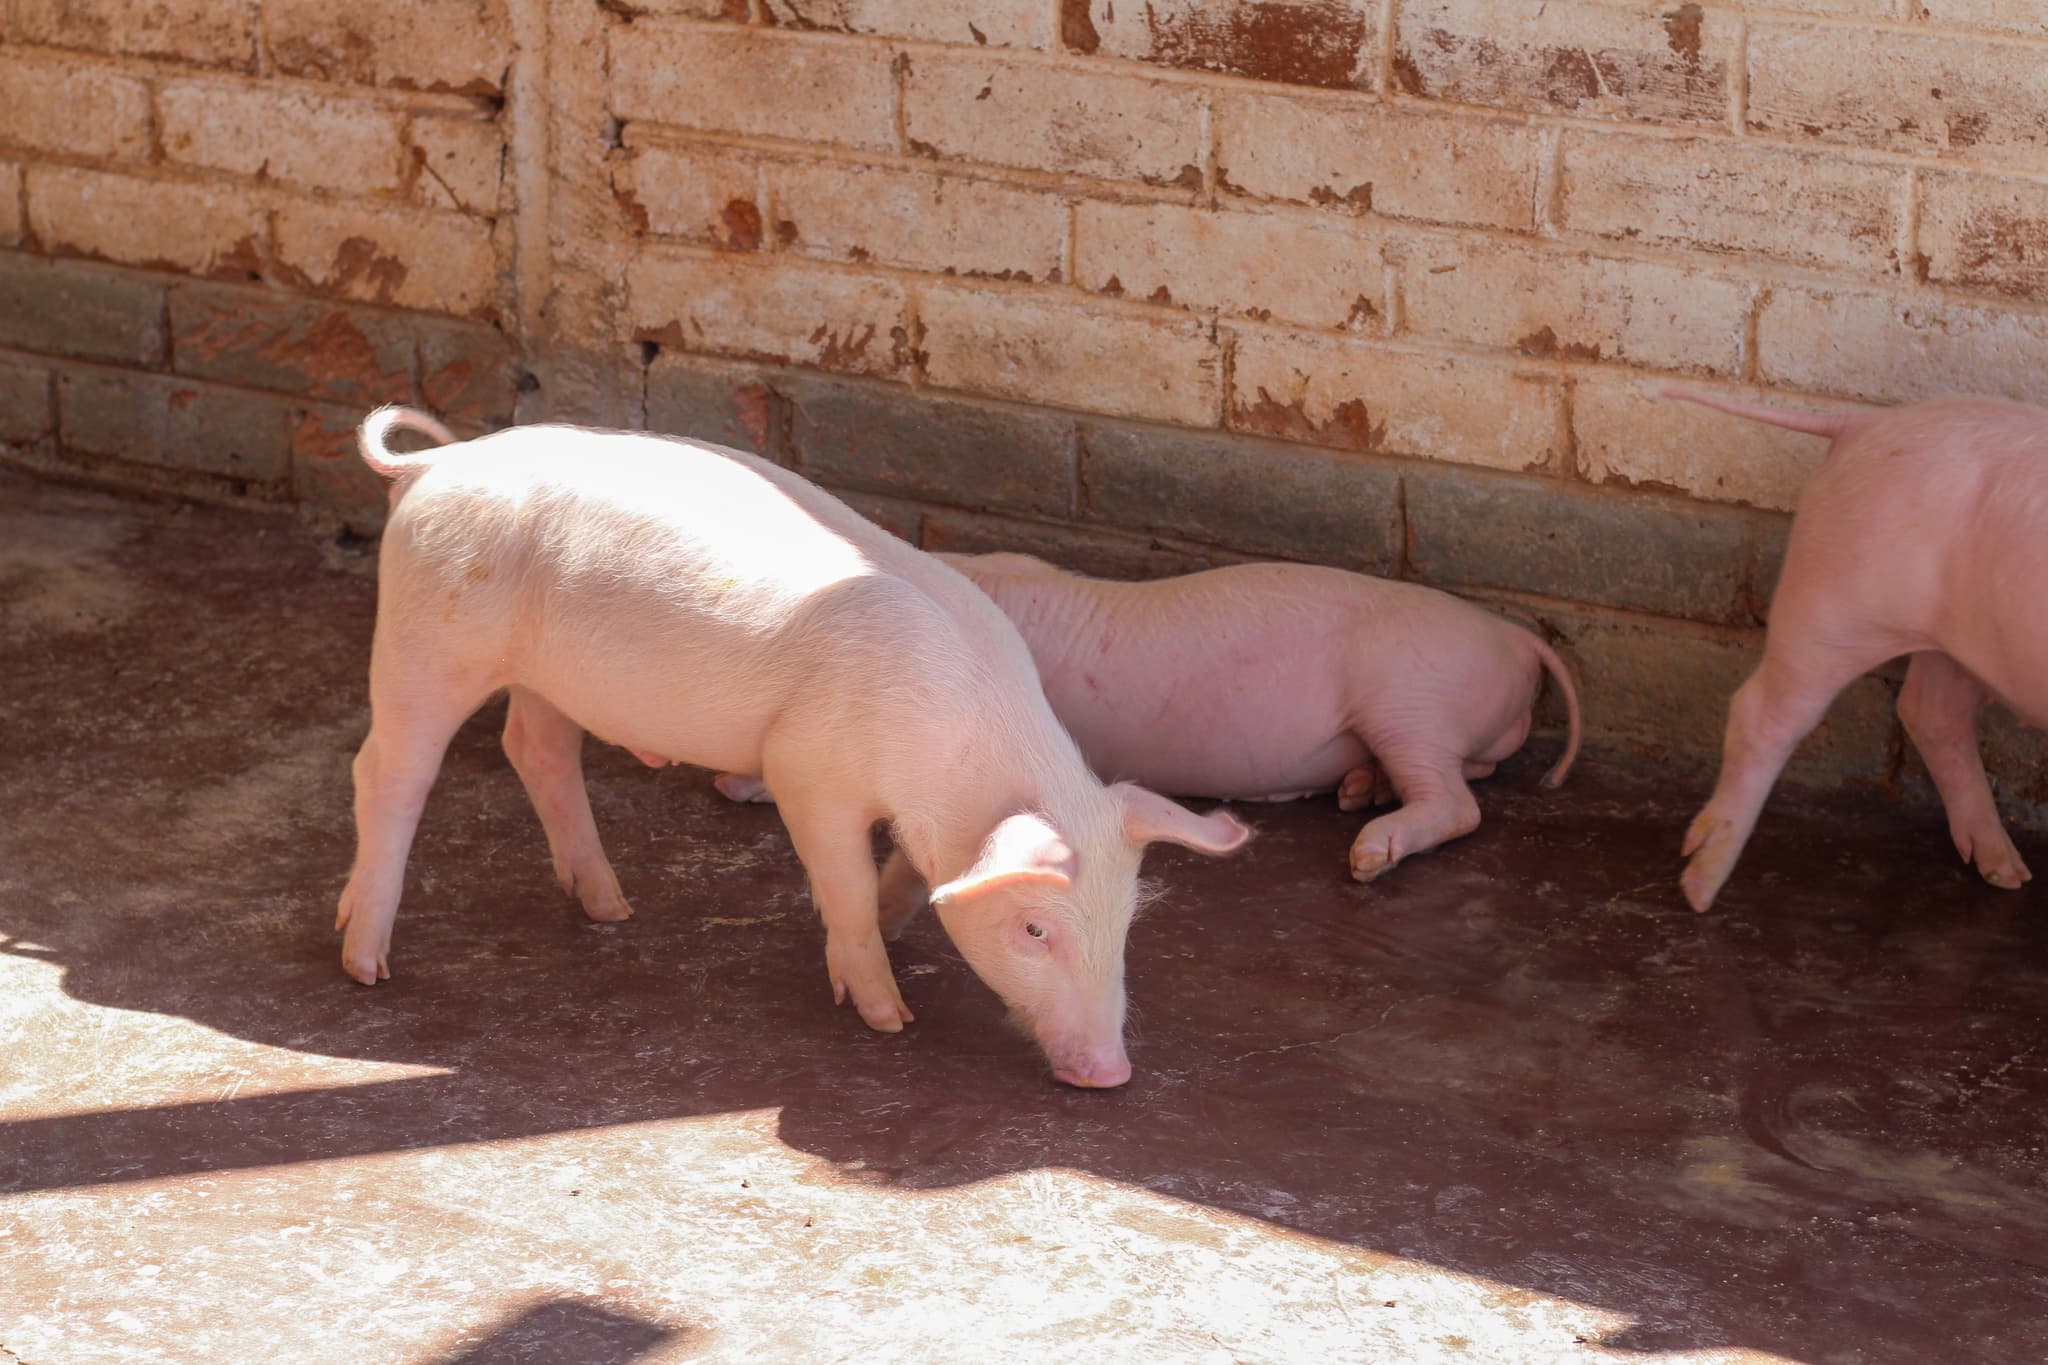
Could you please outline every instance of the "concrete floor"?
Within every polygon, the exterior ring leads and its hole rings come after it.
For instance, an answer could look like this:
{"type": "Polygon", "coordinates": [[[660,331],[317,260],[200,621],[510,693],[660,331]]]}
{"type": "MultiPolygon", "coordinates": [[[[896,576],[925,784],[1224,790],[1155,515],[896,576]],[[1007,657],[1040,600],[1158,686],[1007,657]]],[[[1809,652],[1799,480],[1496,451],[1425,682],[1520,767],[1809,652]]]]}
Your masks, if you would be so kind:
{"type": "Polygon", "coordinates": [[[832,1006],[801,874],[771,809],[726,805],[694,770],[649,771],[612,748],[588,753],[595,809],[638,916],[595,927],[553,888],[537,824],[495,744],[496,705],[458,738],[424,820],[388,983],[366,990],[342,977],[330,919],[351,853],[348,762],[361,733],[373,587],[364,558],[281,519],[135,503],[0,479],[0,1362],[1014,1360],[1728,1359],[2037,1361],[2048,1357],[2048,919],[2040,891],[1992,892],[1956,862],[1939,821],[1879,798],[1780,799],[1715,915],[1682,908],[1675,847],[1705,775],[1589,763],[1561,794],[1538,791],[1544,744],[1481,786],[1482,831],[1365,889],[1343,875],[1354,820],[1326,801],[1246,810],[1264,837],[1234,863],[1158,854],[1147,865],[1169,888],[1131,940],[1134,1083],[1110,1094],[1057,1087],[928,919],[894,953],[917,1024],[891,1039],[832,1006]]]}

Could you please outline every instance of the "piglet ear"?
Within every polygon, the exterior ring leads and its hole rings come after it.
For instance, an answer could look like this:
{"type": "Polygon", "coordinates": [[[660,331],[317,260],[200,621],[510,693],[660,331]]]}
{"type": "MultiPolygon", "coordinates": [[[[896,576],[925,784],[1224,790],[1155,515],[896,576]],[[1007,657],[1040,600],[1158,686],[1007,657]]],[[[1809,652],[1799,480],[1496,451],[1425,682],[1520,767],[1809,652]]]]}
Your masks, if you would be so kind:
{"type": "Polygon", "coordinates": [[[1169,842],[1211,855],[1223,855],[1239,849],[1250,837],[1251,831],[1222,809],[1201,816],[1170,800],[1134,784],[1120,783],[1110,788],[1122,806],[1125,838],[1138,846],[1160,841],[1169,842]]]}
{"type": "Polygon", "coordinates": [[[983,897],[1013,889],[1065,890],[1077,872],[1077,856],[1051,825],[1040,816],[1029,812],[1013,815],[1000,822],[984,844],[976,863],[959,877],[931,891],[931,905],[970,904],[983,897]]]}

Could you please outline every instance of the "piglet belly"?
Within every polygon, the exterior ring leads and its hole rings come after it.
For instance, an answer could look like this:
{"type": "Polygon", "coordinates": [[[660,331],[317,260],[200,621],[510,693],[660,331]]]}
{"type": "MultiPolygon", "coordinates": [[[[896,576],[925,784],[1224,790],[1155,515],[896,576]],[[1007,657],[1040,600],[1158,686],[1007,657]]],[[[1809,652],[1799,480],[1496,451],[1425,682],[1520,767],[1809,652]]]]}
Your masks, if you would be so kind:
{"type": "Polygon", "coordinates": [[[1167,795],[1224,799],[1267,799],[1335,789],[1367,756],[1367,748],[1334,717],[1319,723],[1312,709],[1283,695],[1259,699],[1180,691],[1163,698],[1104,698],[1083,687],[1073,697],[1048,696],[1096,774],[1106,781],[1130,780],[1167,795]]]}

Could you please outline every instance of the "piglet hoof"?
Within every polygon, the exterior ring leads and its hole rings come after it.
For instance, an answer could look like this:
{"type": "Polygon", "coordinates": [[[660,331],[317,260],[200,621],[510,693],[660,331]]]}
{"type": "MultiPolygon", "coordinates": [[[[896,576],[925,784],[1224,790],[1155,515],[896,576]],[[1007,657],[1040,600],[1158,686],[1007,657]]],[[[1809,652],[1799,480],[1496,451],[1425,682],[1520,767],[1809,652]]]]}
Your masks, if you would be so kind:
{"type": "Polygon", "coordinates": [[[846,952],[828,934],[827,957],[835,1004],[843,1004],[850,993],[863,1020],[870,1028],[887,1033],[899,1033],[904,1025],[914,1021],[914,1016],[903,1001],[880,943],[846,952]]]}
{"type": "Polygon", "coordinates": [[[579,900],[588,919],[595,922],[610,923],[626,920],[633,913],[608,863],[586,874],[579,874],[558,861],[555,865],[556,878],[564,893],[579,900]]]}
{"type": "MultiPolygon", "coordinates": [[[[865,992],[853,991],[856,1008],[867,1027],[885,1033],[899,1033],[906,1023],[914,1022],[914,1016],[903,1002],[892,983],[886,996],[879,999],[871,997],[863,998],[865,992]]],[[[833,984],[835,1004],[843,1004],[849,992],[845,983],[835,979],[833,984]]]]}
{"type": "Polygon", "coordinates": [[[1681,850],[1682,855],[1690,859],[1681,878],[1681,888],[1687,901],[1696,912],[1704,912],[1711,907],[1732,869],[1734,851],[1730,849],[1732,829],[1728,822],[1707,812],[1702,812],[1689,828],[1681,850]]]}
{"type": "Polygon", "coordinates": [[[591,921],[601,923],[615,923],[628,919],[633,912],[608,864],[587,875],[576,878],[576,885],[586,917],[591,921]]]}
{"type": "Polygon", "coordinates": [[[379,916],[374,909],[366,909],[358,904],[355,888],[352,884],[343,894],[338,905],[335,928],[344,932],[341,960],[345,973],[363,985],[372,985],[390,976],[388,961],[390,929],[388,916],[379,927],[379,916]]]}
{"type": "Polygon", "coordinates": [[[1992,861],[1980,862],[1977,867],[1983,879],[1992,886],[2006,890],[2018,890],[2031,879],[2031,873],[2015,852],[2008,852],[2006,856],[1992,861]]]}
{"type": "Polygon", "coordinates": [[[609,898],[593,898],[583,901],[583,908],[588,920],[600,923],[616,923],[630,918],[633,912],[626,900],[615,891],[609,898]]]}
{"type": "Polygon", "coordinates": [[[759,778],[739,774],[721,773],[714,780],[713,786],[729,800],[739,803],[773,804],[774,798],[759,778]]]}
{"type": "Polygon", "coordinates": [[[388,930],[379,940],[360,922],[350,927],[344,938],[341,960],[345,973],[361,984],[370,986],[390,976],[388,963],[389,943],[388,930]]]}
{"type": "Polygon", "coordinates": [[[1370,842],[1362,834],[1352,847],[1350,855],[1350,864],[1353,878],[1360,883],[1370,883],[1386,873],[1399,863],[1402,854],[1391,839],[1385,844],[1370,842]]]}
{"type": "Polygon", "coordinates": [[[1362,766],[1351,771],[1345,775],[1338,791],[1338,803],[1340,811],[1353,812],[1367,809],[1372,803],[1374,783],[1374,770],[1369,766],[1362,766]]]}

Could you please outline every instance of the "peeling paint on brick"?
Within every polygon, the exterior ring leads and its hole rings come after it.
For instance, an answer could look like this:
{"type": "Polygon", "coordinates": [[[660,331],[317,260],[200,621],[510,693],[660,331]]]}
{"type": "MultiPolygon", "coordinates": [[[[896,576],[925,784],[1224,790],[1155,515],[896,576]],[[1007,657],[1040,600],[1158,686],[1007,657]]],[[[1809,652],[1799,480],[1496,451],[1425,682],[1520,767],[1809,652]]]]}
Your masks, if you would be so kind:
{"type": "Polygon", "coordinates": [[[1094,54],[1100,46],[1100,37],[1090,17],[1091,0],[1060,0],[1061,40],[1068,49],[1084,54],[1094,54]]]}
{"type": "Polygon", "coordinates": [[[1145,30],[1143,50],[1121,43],[1114,45],[1120,55],[1138,56],[1161,64],[1222,72],[1266,81],[1336,88],[1352,88],[1369,81],[1367,58],[1374,11],[1359,0],[1251,0],[1219,7],[1196,0],[1128,5],[1134,19],[1141,14],[1145,30]]]}
{"type": "Polygon", "coordinates": [[[1263,385],[1258,387],[1254,402],[1235,404],[1231,411],[1231,424],[1235,429],[1338,448],[1370,452],[1384,448],[1387,430],[1385,420],[1374,426],[1365,402],[1356,398],[1336,402],[1328,417],[1319,422],[1308,417],[1303,399],[1283,402],[1273,397],[1263,385]]]}

